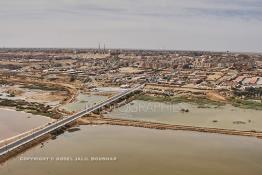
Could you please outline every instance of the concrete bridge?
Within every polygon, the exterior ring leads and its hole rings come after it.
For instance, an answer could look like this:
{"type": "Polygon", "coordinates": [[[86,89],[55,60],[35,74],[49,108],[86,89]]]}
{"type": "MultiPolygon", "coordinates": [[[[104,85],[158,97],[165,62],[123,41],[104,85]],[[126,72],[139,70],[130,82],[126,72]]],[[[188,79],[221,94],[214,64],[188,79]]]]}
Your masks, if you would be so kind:
{"type": "Polygon", "coordinates": [[[137,91],[141,90],[144,86],[143,83],[142,85],[138,85],[121,93],[110,98],[98,104],[79,112],[71,116],[70,116],[60,119],[53,123],[31,134],[17,140],[2,147],[0,147],[0,156],[2,156],[6,154],[11,151],[15,150],[15,149],[33,141],[34,140],[39,138],[60,128],[75,121],[80,118],[95,111],[100,110],[104,107],[113,103],[120,99],[121,99],[137,91]]]}

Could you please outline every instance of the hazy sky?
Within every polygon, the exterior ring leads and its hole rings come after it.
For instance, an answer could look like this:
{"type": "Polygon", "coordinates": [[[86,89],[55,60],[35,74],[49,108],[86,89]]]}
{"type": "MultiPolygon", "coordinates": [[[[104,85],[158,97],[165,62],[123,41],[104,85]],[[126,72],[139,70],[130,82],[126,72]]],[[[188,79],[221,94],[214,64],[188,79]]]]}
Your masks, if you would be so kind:
{"type": "Polygon", "coordinates": [[[163,49],[203,50],[234,51],[262,51],[262,0],[0,0],[0,47],[98,47],[98,43],[104,43],[111,48],[130,48],[163,49]]]}

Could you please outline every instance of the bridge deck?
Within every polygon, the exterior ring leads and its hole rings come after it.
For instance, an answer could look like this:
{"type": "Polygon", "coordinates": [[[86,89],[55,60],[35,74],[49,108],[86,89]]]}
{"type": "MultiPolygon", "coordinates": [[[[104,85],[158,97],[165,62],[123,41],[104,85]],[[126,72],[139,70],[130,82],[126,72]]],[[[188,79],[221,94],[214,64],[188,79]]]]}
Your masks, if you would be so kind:
{"type": "Polygon", "coordinates": [[[0,148],[0,156],[4,155],[11,151],[32,141],[46,134],[56,130],[61,127],[66,125],[80,118],[85,115],[89,114],[105,106],[110,104],[115,101],[136,91],[142,88],[143,88],[144,85],[139,85],[131,89],[125,91],[102,102],[96,105],[84,110],[77,113],[71,116],[66,117],[59,120],[29,135],[15,141],[4,146],[0,148]]]}

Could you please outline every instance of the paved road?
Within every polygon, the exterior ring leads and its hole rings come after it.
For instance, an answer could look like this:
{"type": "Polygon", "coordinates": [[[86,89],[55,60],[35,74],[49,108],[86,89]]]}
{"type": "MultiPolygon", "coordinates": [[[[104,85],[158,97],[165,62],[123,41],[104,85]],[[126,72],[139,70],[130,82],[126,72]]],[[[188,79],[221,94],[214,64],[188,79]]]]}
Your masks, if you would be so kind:
{"type": "Polygon", "coordinates": [[[66,117],[59,120],[27,136],[17,140],[4,146],[0,148],[0,156],[4,155],[10,151],[11,151],[42,136],[66,125],[80,118],[85,115],[90,113],[103,107],[110,104],[118,99],[134,92],[142,88],[143,88],[144,85],[138,85],[117,95],[110,98],[96,105],[84,110],[77,113],[71,116],[66,117]]]}

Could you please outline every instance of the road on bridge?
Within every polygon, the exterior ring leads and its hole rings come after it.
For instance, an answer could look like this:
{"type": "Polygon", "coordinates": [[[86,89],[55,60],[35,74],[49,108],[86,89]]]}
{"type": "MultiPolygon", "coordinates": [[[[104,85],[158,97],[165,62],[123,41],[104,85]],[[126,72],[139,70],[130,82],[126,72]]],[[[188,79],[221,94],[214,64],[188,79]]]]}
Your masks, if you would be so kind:
{"type": "Polygon", "coordinates": [[[84,110],[77,113],[71,116],[66,117],[59,120],[29,135],[15,141],[4,146],[0,148],[0,156],[2,156],[6,154],[11,151],[15,150],[15,149],[28,143],[42,136],[58,129],[78,119],[99,109],[100,109],[105,106],[110,104],[115,101],[121,98],[134,92],[139,90],[144,87],[144,84],[140,85],[138,85],[121,93],[106,100],[96,105],[84,110]]]}

